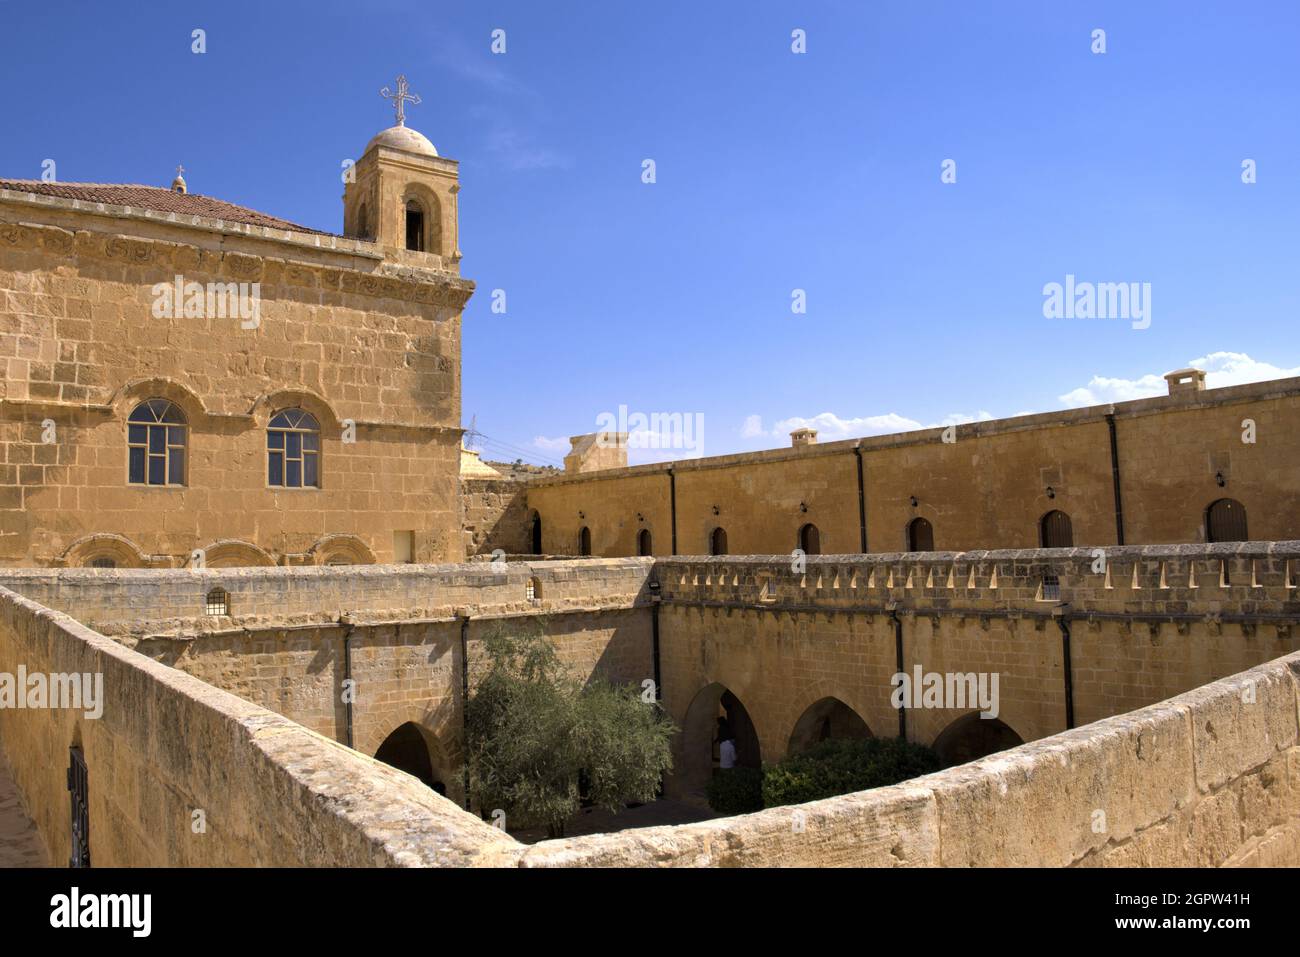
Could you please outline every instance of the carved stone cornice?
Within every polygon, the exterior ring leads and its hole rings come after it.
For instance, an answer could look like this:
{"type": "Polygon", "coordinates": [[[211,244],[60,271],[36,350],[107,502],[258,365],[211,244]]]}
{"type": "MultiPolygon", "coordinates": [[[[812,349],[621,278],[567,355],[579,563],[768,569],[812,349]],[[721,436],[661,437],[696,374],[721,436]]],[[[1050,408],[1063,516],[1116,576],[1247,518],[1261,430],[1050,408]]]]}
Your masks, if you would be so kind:
{"type": "MultiPolygon", "coordinates": [[[[53,223],[0,219],[0,249],[41,250],[57,256],[97,259],[129,266],[157,268],[160,282],[177,273],[200,273],[242,282],[257,282],[443,306],[451,315],[459,312],[472,294],[476,284],[450,271],[419,268],[387,262],[373,244],[333,237],[335,248],[324,250],[317,242],[321,237],[189,217],[144,216],[150,212],[67,200],[63,212],[119,220],[111,225],[127,225],[119,221],[141,218],[167,226],[235,233],[271,244],[280,255],[265,255],[256,252],[212,249],[200,244],[91,228],[69,229],[53,223]],[[311,260],[325,251],[340,254],[357,262],[357,269],[311,260]]],[[[0,215],[12,197],[26,195],[0,189],[0,215]]]]}

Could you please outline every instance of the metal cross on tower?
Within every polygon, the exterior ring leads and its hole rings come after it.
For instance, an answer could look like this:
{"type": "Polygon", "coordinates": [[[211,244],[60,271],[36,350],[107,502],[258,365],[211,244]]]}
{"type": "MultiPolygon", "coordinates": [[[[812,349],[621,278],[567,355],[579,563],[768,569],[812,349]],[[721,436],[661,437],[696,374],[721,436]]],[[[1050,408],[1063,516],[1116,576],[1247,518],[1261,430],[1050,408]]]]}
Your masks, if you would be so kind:
{"type": "Polygon", "coordinates": [[[419,95],[410,93],[406,77],[403,75],[399,75],[396,82],[396,91],[392,92],[387,86],[381,89],[381,96],[394,100],[398,126],[404,126],[405,118],[404,106],[406,101],[418,106],[422,101],[419,95]]]}

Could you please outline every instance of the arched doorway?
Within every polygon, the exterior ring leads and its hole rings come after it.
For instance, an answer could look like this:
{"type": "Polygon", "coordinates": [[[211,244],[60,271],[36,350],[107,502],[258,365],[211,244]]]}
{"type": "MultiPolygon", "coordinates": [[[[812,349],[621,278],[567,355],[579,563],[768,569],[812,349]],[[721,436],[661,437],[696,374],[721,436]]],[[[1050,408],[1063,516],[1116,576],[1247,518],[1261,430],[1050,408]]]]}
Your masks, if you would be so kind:
{"type": "Polygon", "coordinates": [[[542,549],[542,522],[539,514],[534,513],[531,525],[531,552],[534,556],[543,554],[542,549]]]}
{"type": "Polygon", "coordinates": [[[1040,521],[1040,546],[1044,548],[1064,548],[1073,547],[1072,524],[1070,517],[1061,510],[1053,510],[1046,513],[1040,521]]]}
{"type": "Polygon", "coordinates": [[[446,786],[432,756],[426,731],[414,722],[407,722],[396,729],[385,739],[375,754],[375,758],[380,761],[414,776],[439,794],[446,795],[446,786]]]}
{"type": "Polygon", "coordinates": [[[966,763],[977,759],[1024,743],[1023,739],[1012,729],[998,718],[982,719],[979,712],[972,712],[953,721],[936,739],[932,747],[937,753],[943,768],[966,763]]]}
{"type": "Polygon", "coordinates": [[[712,532],[710,536],[710,554],[714,556],[727,555],[727,535],[725,530],[720,527],[716,527],[712,532]]]}
{"type": "Polygon", "coordinates": [[[642,528],[638,534],[637,542],[638,556],[650,556],[653,554],[652,549],[652,536],[650,530],[642,528]]]}
{"type": "Polygon", "coordinates": [[[808,522],[799,529],[799,547],[805,555],[817,555],[821,553],[820,544],[820,534],[816,525],[808,522]]]}
{"type": "Polygon", "coordinates": [[[913,552],[926,552],[934,550],[933,528],[930,522],[922,517],[917,517],[910,522],[907,528],[907,550],[913,552]]]}
{"type": "Polygon", "coordinates": [[[861,739],[873,736],[866,722],[851,708],[837,697],[825,697],[815,702],[807,708],[797,722],[789,740],[788,753],[795,754],[806,750],[816,744],[829,739],[861,739]]]}
{"type": "Polygon", "coordinates": [[[1213,502],[1206,510],[1205,524],[1207,541],[1211,543],[1248,541],[1246,510],[1242,504],[1234,499],[1224,498],[1213,502]]]}
{"type": "Polygon", "coordinates": [[[713,683],[698,692],[688,709],[682,731],[682,759],[679,765],[679,780],[684,796],[701,800],[708,781],[719,768],[720,733],[728,733],[735,742],[737,767],[761,768],[761,751],[755,727],[742,702],[721,683],[713,683]]]}
{"type": "Polygon", "coordinates": [[[589,527],[584,526],[580,529],[579,536],[579,554],[582,556],[589,556],[592,554],[591,547],[591,535],[589,527]]]}

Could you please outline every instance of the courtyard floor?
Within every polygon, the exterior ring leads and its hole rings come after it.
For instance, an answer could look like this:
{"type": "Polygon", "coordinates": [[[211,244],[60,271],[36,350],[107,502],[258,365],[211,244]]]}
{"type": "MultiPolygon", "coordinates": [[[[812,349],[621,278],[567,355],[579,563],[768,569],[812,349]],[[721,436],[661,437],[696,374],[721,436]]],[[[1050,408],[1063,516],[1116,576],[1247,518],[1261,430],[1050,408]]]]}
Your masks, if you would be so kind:
{"type": "Polygon", "coordinates": [[[4,755],[0,751],[0,868],[11,867],[45,867],[49,864],[44,846],[35,826],[24,809],[4,755]]]}

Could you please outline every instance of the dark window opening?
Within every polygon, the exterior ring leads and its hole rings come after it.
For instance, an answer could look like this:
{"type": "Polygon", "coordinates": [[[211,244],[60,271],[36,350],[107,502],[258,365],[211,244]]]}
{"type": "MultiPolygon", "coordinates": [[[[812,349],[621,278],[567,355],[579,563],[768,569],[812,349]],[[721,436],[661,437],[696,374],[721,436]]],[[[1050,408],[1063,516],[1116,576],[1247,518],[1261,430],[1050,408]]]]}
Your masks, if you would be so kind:
{"type": "Polygon", "coordinates": [[[934,551],[933,529],[930,522],[924,518],[919,517],[912,520],[907,529],[908,551],[919,552],[934,551]]]}
{"type": "Polygon", "coordinates": [[[1225,498],[1216,501],[1208,507],[1205,520],[1207,540],[1211,543],[1248,541],[1246,509],[1239,501],[1225,498]]]}
{"type": "Polygon", "coordinates": [[[425,252],[425,234],[424,213],[419,204],[414,201],[409,201],[406,206],[406,249],[414,251],[425,252]]]}
{"type": "Polygon", "coordinates": [[[591,549],[591,534],[589,528],[585,526],[581,528],[579,535],[579,554],[582,556],[589,556],[592,554],[591,549]]]}
{"type": "Polygon", "coordinates": [[[1058,510],[1052,510],[1045,514],[1040,522],[1040,545],[1044,548],[1064,548],[1073,547],[1072,525],[1071,520],[1067,514],[1058,510]]]}
{"type": "Polygon", "coordinates": [[[799,532],[799,547],[805,555],[815,555],[820,554],[820,535],[818,527],[811,523],[803,525],[799,532]]]}
{"type": "Polygon", "coordinates": [[[727,534],[723,528],[719,527],[713,530],[710,536],[710,554],[716,556],[726,555],[728,546],[727,541],[727,534]]]}
{"type": "Polygon", "coordinates": [[[652,556],[652,539],[651,532],[647,529],[641,529],[638,535],[638,556],[652,556]]]}

